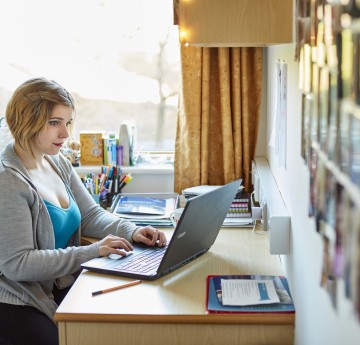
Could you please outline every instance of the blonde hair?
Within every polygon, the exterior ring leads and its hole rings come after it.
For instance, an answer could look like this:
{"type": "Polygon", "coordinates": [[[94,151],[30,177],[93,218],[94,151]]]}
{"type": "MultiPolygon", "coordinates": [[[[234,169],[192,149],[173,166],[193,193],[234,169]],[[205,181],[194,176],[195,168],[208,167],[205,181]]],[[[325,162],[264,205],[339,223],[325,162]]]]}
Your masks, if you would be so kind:
{"type": "Polygon", "coordinates": [[[20,85],[14,92],[6,108],[6,121],[9,129],[15,141],[23,149],[33,155],[32,146],[33,141],[45,126],[51,115],[54,106],[59,104],[69,107],[75,112],[75,105],[74,100],[69,92],[55,81],[42,78],[33,78],[20,85]]]}

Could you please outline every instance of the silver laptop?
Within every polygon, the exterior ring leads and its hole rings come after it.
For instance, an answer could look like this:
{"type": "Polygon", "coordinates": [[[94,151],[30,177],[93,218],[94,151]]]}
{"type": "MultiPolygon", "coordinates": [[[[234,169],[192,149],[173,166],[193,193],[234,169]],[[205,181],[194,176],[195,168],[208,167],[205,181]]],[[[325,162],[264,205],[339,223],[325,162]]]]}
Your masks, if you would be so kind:
{"type": "Polygon", "coordinates": [[[194,197],[187,201],[185,208],[170,240],[165,248],[154,247],[150,247],[136,243],[132,244],[134,248],[133,253],[124,257],[116,256],[118,258],[106,257],[93,259],[81,265],[86,270],[103,273],[144,280],[155,280],[179,268],[197,258],[208,251],[215,241],[237,191],[241,184],[241,180],[237,180],[204,194],[194,197]]]}

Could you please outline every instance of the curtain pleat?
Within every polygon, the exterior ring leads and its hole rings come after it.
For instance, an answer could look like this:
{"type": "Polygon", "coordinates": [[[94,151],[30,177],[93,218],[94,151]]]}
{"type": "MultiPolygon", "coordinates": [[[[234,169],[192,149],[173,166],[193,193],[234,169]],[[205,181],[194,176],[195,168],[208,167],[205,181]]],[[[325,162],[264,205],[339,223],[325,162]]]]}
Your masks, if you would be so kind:
{"type": "Polygon", "coordinates": [[[231,51],[231,64],[232,68],[231,75],[231,105],[233,124],[234,155],[234,164],[235,176],[242,176],[243,174],[242,166],[243,156],[242,152],[243,148],[241,144],[242,142],[242,135],[241,112],[241,97],[240,60],[240,48],[233,48],[231,51]]]}
{"type": "Polygon", "coordinates": [[[258,48],[241,49],[241,69],[242,85],[241,89],[242,95],[242,112],[243,134],[242,147],[243,145],[243,172],[244,186],[248,191],[251,187],[251,163],[255,156],[259,122],[261,97],[262,64],[262,51],[258,48]]]}
{"type": "Polygon", "coordinates": [[[187,47],[181,46],[181,57],[182,80],[180,92],[177,122],[175,149],[175,160],[174,167],[176,184],[179,192],[186,186],[191,186],[200,185],[200,174],[201,162],[200,158],[201,126],[201,93],[202,85],[201,68],[202,50],[191,46],[187,47]]]}
{"type": "Polygon", "coordinates": [[[233,132],[232,115],[231,102],[230,71],[229,48],[218,48],[219,58],[219,72],[220,94],[220,112],[221,120],[222,138],[223,148],[222,152],[223,160],[223,175],[224,173],[223,183],[227,183],[235,180],[234,159],[234,151],[233,132]]]}
{"type": "MultiPolygon", "coordinates": [[[[201,147],[205,148],[209,148],[209,138],[210,116],[210,48],[203,48],[202,65],[202,81],[201,116],[201,147]]],[[[209,149],[203,149],[200,153],[201,168],[200,175],[200,184],[206,184],[207,179],[208,175],[209,165],[209,149]]]]}

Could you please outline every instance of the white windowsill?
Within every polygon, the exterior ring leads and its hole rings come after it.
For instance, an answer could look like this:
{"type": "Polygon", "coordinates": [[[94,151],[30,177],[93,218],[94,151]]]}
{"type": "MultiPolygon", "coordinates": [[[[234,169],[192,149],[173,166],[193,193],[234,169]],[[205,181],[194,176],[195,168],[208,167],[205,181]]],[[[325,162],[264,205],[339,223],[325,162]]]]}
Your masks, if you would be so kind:
{"type": "MultiPolygon", "coordinates": [[[[121,166],[122,174],[130,172],[133,177],[132,182],[127,185],[124,190],[125,193],[153,193],[174,192],[174,168],[172,164],[160,164],[156,165],[144,164],[143,165],[129,166],[121,166]]],[[[101,173],[101,165],[75,167],[76,172],[80,175],[86,175],[90,173],[101,173]]]]}
{"type": "MultiPolygon", "coordinates": [[[[160,175],[169,174],[173,175],[174,171],[174,168],[172,164],[153,165],[145,164],[144,165],[128,166],[121,166],[122,173],[130,173],[134,175],[139,174],[158,174],[160,175]]],[[[84,165],[75,168],[76,172],[80,174],[97,173],[96,172],[100,173],[101,166],[91,165],[84,165]]]]}

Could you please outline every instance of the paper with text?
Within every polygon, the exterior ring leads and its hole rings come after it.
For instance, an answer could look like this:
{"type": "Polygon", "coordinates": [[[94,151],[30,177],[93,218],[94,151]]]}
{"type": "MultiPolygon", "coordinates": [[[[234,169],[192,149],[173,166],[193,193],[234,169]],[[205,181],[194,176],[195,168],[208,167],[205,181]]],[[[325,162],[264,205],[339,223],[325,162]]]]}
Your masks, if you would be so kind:
{"type": "Polygon", "coordinates": [[[221,279],[222,295],[222,301],[223,305],[241,306],[246,305],[267,304],[276,303],[280,302],[279,298],[276,292],[274,284],[272,280],[259,280],[237,279],[221,279]]]}

